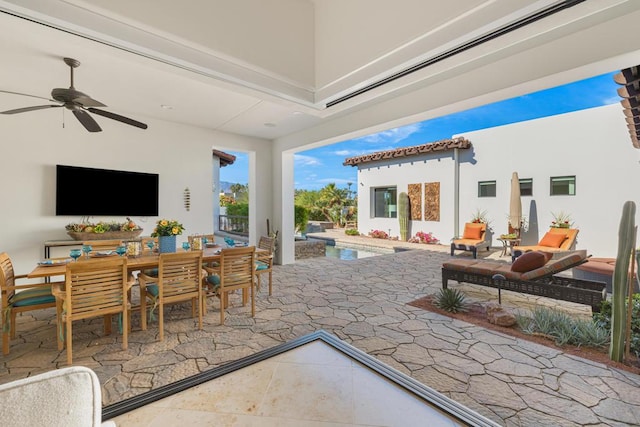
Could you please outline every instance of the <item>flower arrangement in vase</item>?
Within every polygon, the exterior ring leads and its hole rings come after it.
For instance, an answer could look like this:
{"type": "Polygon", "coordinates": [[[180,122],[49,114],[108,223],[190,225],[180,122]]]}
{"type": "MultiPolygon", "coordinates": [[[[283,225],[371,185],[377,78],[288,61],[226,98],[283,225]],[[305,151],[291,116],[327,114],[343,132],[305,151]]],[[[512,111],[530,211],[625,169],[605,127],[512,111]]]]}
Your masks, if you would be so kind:
{"type": "Polygon", "coordinates": [[[176,251],[176,236],[181,234],[185,229],[182,224],[175,220],[161,219],[157,221],[156,226],[151,234],[151,237],[158,237],[158,241],[159,253],[171,253],[176,251]]]}
{"type": "Polygon", "coordinates": [[[177,221],[173,220],[162,219],[157,221],[156,226],[152,233],[151,232],[151,237],[170,236],[181,235],[185,229],[183,225],[177,221]]]}

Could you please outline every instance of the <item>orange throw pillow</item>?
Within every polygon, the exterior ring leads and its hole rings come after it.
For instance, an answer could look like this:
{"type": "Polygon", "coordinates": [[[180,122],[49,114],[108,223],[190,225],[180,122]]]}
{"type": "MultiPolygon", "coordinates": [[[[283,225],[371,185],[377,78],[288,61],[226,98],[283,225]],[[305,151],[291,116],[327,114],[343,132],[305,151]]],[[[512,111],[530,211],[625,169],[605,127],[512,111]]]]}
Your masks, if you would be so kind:
{"type": "Polygon", "coordinates": [[[466,223],[463,235],[463,239],[471,239],[476,240],[480,239],[482,232],[482,227],[481,225],[475,226],[467,224],[466,223]]]}
{"type": "Polygon", "coordinates": [[[525,273],[536,269],[541,267],[545,265],[548,260],[546,255],[541,252],[537,251],[530,251],[532,252],[527,252],[518,257],[513,263],[511,267],[511,271],[521,273],[525,273]]]}
{"type": "Polygon", "coordinates": [[[559,248],[563,241],[567,238],[566,234],[558,233],[547,232],[543,238],[539,243],[539,246],[544,246],[554,248],[559,248]]]}

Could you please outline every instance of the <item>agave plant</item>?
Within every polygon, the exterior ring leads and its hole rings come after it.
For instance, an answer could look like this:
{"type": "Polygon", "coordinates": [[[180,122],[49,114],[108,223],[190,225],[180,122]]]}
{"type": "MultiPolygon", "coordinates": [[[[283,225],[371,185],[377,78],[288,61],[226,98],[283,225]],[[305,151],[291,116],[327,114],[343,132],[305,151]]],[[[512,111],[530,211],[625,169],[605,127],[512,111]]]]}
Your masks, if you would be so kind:
{"type": "Polygon", "coordinates": [[[448,289],[441,289],[434,302],[437,307],[442,309],[448,312],[453,313],[463,312],[467,311],[467,305],[465,301],[465,297],[463,293],[456,289],[446,288],[448,289]]]}

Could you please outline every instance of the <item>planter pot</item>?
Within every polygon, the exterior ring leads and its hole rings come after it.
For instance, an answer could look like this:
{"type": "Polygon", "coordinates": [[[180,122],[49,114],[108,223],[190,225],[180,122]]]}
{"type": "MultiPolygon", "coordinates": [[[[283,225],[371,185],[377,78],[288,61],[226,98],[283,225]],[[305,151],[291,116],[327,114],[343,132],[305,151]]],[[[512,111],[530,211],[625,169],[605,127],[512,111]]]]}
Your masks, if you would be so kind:
{"type": "Polygon", "coordinates": [[[114,231],[101,233],[87,232],[78,232],[68,231],[67,234],[73,239],[78,241],[101,240],[109,240],[114,239],[129,240],[137,238],[141,234],[143,230],[141,229],[131,231],[114,231]]]}
{"type": "Polygon", "coordinates": [[[158,236],[159,253],[172,253],[176,252],[176,235],[170,236],[158,236]]]}

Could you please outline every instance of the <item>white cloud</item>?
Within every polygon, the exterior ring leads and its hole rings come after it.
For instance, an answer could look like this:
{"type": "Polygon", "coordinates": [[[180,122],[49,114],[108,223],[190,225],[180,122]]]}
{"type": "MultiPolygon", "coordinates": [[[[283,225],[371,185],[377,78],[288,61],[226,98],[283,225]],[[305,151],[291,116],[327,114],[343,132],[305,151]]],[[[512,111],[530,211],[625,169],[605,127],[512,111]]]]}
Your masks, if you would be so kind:
{"type": "Polygon", "coordinates": [[[356,139],[357,140],[373,143],[396,143],[401,141],[413,134],[419,132],[421,129],[421,123],[417,123],[415,124],[409,125],[384,131],[356,139]]]}
{"type": "Polygon", "coordinates": [[[295,154],[294,157],[295,166],[321,166],[322,162],[316,157],[303,155],[299,154],[295,154]]]}
{"type": "Polygon", "coordinates": [[[324,178],[316,181],[316,182],[325,183],[335,183],[336,185],[341,184],[345,184],[345,185],[350,182],[353,184],[354,180],[339,178],[324,178]]]}

